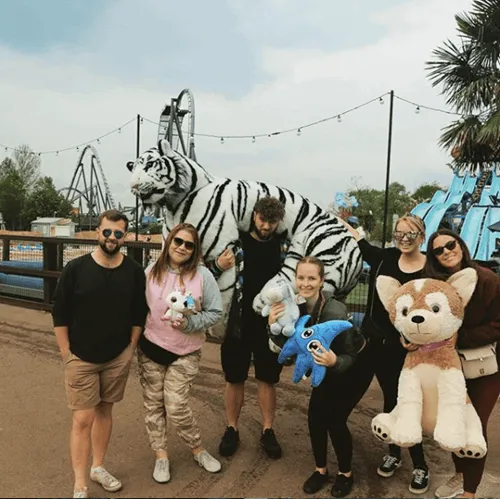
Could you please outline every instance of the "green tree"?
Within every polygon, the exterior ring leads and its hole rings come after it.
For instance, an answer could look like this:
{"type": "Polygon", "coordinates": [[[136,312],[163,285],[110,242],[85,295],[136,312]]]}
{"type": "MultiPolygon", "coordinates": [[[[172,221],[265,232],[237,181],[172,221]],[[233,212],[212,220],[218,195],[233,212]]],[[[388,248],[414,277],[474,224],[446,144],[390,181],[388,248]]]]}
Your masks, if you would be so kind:
{"type": "Polygon", "coordinates": [[[23,228],[23,220],[22,215],[25,205],[27,195],[27,191],[25,183],[18,171],[14,169],[3,173],[0,178],[0,208],[8,230],[19,230],[23,228]]]}
{"type": "Polygon", "coordinates": [[[23,214],[23,218],[29,223],[39,217],[67,217],[71,216],[72,206],[56,189],[51,177],[46,176],[38,179],[27,197],[23,214]]]}
{"type": "MultiPolygon", "coordinates": [[[[383,223],[384,215],[385,191],[371,188],[370,187],[359,187],[349,190],[349,194],[355,196],[358,201],[359,206],[353,210],[353,214],[358,217],[363,228],[371,234],[371,238],[380,241],[382,240],[383,223]]],[[[412,206],[411,198],[405,187],[401,184],[397,182],[392,182],[389,187],[388,208],[386,242],[391,241],[392,225],[393,215],[401,216],[408,212],[412,206]]]]}
{"type": "Polygon", "coordinates": [[[474,171],[485,167],[500,159],[500,2],[496,0],[473,0],[471,11],[455,15],[457,33],[460,39],[458,45],[449,40],[433,51],[433,60],[427,62],[428,75],[434,86],[441,87],[447,103],[463,116],[446,127],[440,139],[441,146],[451,151],[455,165],[461,168],[467,167],[474,171]]]}
{"type": "Polygon", "coordinates": [[[16,166],[27,187],[28,191],[32,188],[40,176],[41,158],[26,144],[22,144],[13,152],[13,159],[16,166]]]}
{"type": "Polygon", "coordinates": [[[446,190],[436,182],[431,183],[426,183],[422,184],[418,187],[415,190],[411,195],[411,197],[416,203],[420,203],[424,202],[429,201],[438,190],[446,190]]]}

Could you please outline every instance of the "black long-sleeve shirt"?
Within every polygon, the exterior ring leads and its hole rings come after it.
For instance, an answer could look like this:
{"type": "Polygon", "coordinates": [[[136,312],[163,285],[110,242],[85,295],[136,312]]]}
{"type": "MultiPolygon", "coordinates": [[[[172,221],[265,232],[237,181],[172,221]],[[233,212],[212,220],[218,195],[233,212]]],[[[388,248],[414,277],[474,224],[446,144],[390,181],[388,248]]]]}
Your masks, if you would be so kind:
{"type": "Polygon", "coordinates": [[[70,351],[84,361],[95,363],[104,363],[116,358],[130,343],[132,326],[144,327],[148,309],[145,294],[146,275],[140,265],[128,257],[124,257],[123,261],[117,268],[106,268],[96,263],[90,253],[70,261],[64,268],[57,286],[52,314],[54,327],[68,326],[70,351]]]}
{"type": "Polygon", "coordinates": [[[363,258],[371,267],[370,272],[367,311],[363,323],[363,331],[369,336],[380,339],[385,339],[391,342],[399,342],[400,335],[391,322],[388,313],[380,300],[375,284],[376,277],[380,275],[388,276],[397,280],[402,284],[423,277],[423,271],[408,273],[403,272],[399,266],[399,260],[402,252],[397,248],[389,248],[383,249],[372,245],[364,239],[360,239],[358,243],[363,258]],[[370,315],[375,327],[370,322],[370,315]]]}

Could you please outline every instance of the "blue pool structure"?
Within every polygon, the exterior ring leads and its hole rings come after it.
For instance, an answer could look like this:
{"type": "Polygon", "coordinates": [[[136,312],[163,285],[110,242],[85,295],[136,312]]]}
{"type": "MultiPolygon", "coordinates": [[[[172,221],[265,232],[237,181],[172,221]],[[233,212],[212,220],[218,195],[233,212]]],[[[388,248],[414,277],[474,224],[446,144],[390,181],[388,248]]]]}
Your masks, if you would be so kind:
{"type": "MultiPolygon", "coordinates": [[[[43,279],[41,278],[0,273],[0,291],[3,294],[13,295],[20,297],[43,299],[43,279]]],[[[43,261],[38,261],[10,260],[0,262],[4,266],[11,267],[37,269],[43,269],[43,261]]]]}
{"type": "Polygon", "coordinates": [[[493,168],[478,175],[474,175],[467,171],[458,173],[455,169],[450,187],[447,191],[438,190],[430,201],[418,204],[411,212],[421,217],[426,225],[427,238],[421,248],[425,251],[429,236],[439,228],[446,227],[460,234],[466,243],[473,259],[485,262],[492,260],[498,253],[498,245],[500,241],[500,232],[492,227],[500,222],[500,165],[496,165],[493,168]]]}

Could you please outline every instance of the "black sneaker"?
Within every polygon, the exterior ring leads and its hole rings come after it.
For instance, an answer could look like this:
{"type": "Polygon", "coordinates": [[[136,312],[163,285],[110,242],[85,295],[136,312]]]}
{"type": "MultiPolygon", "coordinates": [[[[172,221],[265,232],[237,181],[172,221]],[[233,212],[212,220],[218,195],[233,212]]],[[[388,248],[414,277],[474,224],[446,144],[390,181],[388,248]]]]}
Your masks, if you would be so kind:
{"type": "Polygon", "coordinates": [[[327,482],[329,478],[328,473],[322,474],[318,471],[315,471],[304,483],[303,487],[303,491],[307,494],[314,494],[323,488],[327,482]]]}
{"type": "Polygon", "coordinates": [[[389,455],[385,455],[383,459],[383,463],[377,469],[377,473],[381,476],[387,478],[393,476],[396,470],[401,467],[402,463],[401,459],[397,457],[389,455]]]}
{"type": "Polygon", "coordinates": [[[219,453],[221,456],[228,457],[232,456],[236,451],[239,445],[240,441],[239,436],[239,432],[235,430],[232,426],[228,426],[221,440],[219,447],[219,453]]]}
{"type": "Polygon", "coordinates": [[[270,458],[277,459],[281,458],[282,454],[282,450],[277,440],[273,429],[266,429],[262,435],[260,441],[261,446],[270,458]]]}
{"type": "Polygon", "coordinates": [[[423,494],[428,490],[429,486],[429,479],[430,475],[428,469],[423,467],[418,467],[413,470],[413,477],[411,483],[409,487],[409,491],[414,494],[423,494]]]}
{"type": "Polygon", "coordinates": [[[341,498],[346,497],[351,491],[353,484],[353,474],[349,477],[342,474],[338,474],[336,478],[333,486],[331,490],[331,496],[341,498]]]}

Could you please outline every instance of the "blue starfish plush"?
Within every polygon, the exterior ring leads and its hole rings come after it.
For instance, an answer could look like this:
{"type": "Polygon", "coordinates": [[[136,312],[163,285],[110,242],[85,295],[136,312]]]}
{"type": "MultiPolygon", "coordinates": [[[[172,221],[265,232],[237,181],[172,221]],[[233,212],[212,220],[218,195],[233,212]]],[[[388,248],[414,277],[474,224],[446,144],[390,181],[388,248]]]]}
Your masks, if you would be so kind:
{"type": "Polygon", "coordinates": [[[288,339],[278,357],[278,361],[283,364],[287,358],[297,354],[296,364],[293,377],[294,383],[298,383],[309,370],[312,370],[311,381],[311,385],[315,387],[319,386],[323,380],[326,373],[326,367],[316,364],[312,356],[311,351],[317,348],[319,343],[326,351],[335,337],[353,326],[350,322],[343,320],[332,320],[306,328],[305,325],[311,316],[306,315],[299,318],[295,325],[295,331],[292,337],[288,339]]]}

